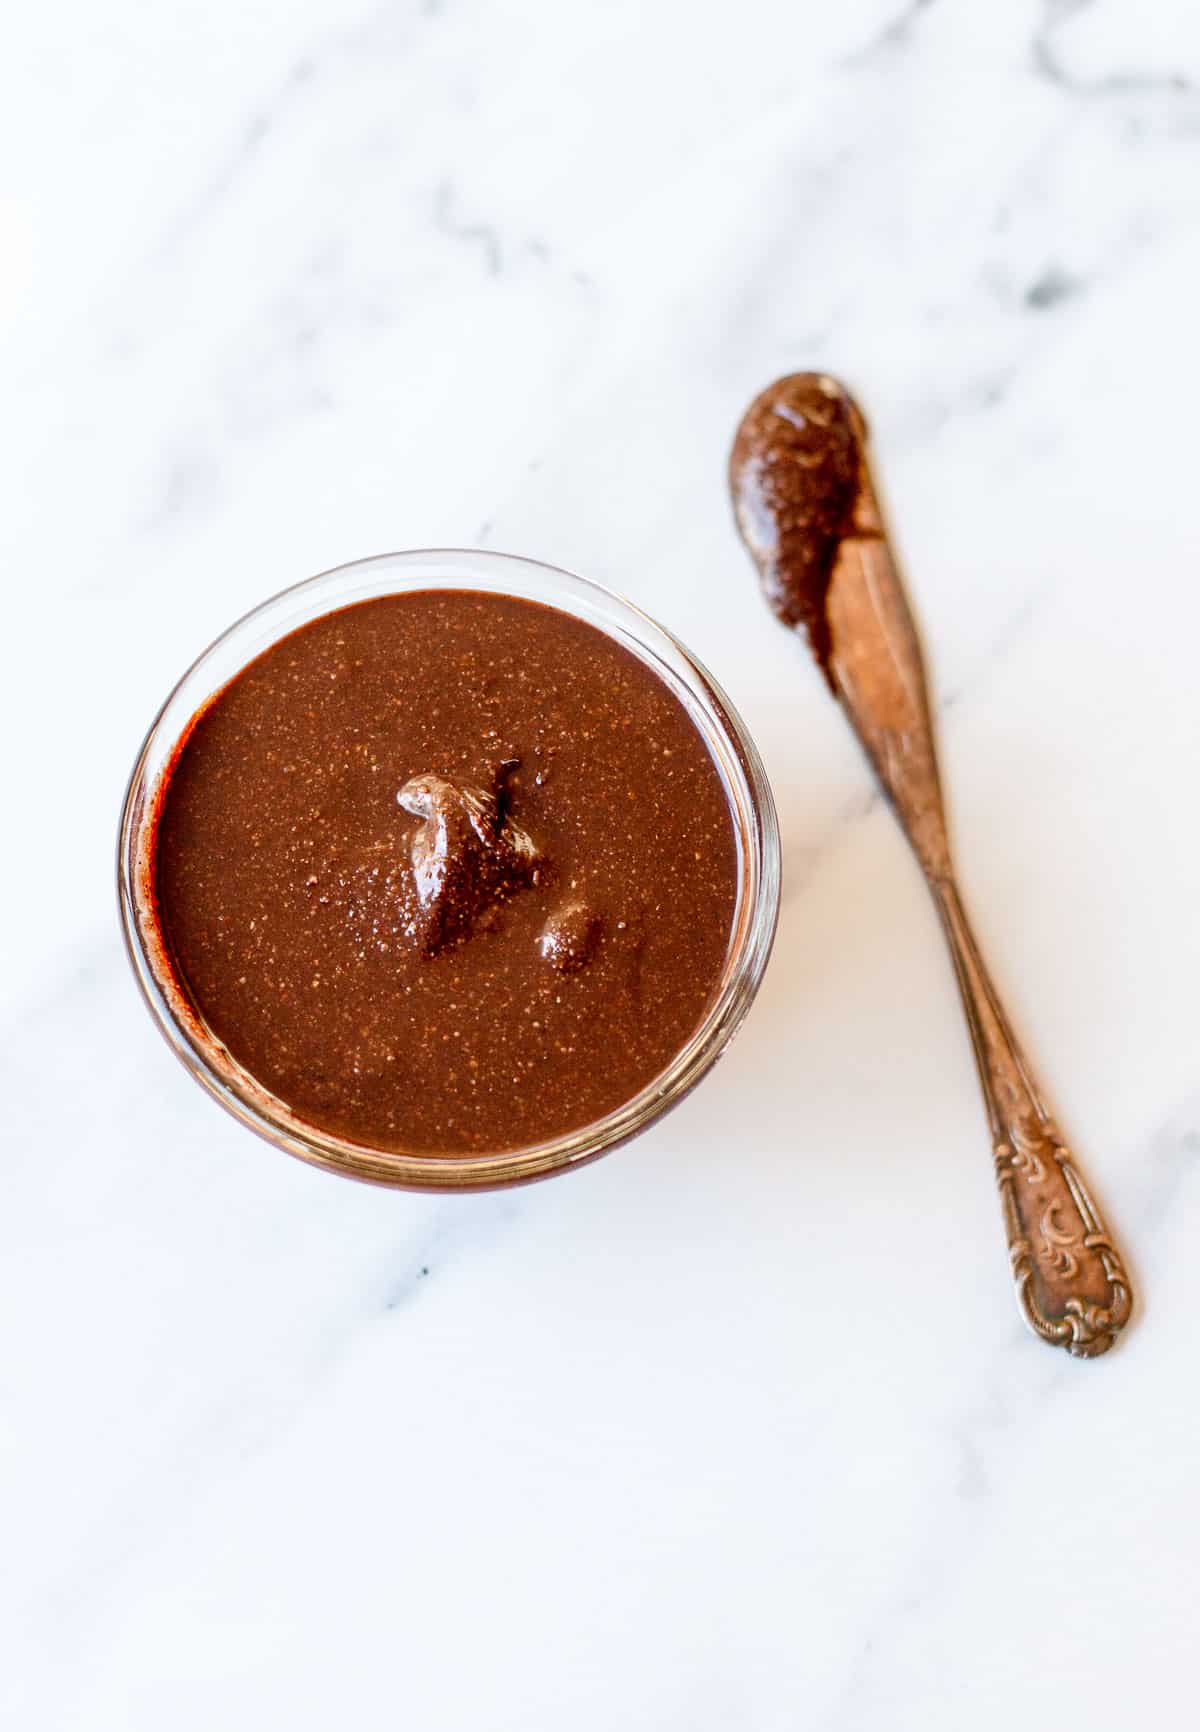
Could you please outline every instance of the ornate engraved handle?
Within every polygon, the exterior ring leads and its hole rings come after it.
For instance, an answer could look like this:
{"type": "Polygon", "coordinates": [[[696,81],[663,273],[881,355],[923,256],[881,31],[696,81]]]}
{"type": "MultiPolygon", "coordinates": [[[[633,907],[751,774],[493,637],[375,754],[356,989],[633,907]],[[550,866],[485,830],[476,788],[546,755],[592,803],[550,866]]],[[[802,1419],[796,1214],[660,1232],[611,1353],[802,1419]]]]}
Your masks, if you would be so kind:
{"type": "Polygon", "coordinates": [[[1039,1336],[1077,1356],[1092,1357],[1107,1352],[1130,1316],[1132,1295],[1128,1277],[1089,1193],[1042,1102],[980,956],[954,883],[941,877],[932,885],[955,965],[988,1112],[1017,1299],[1025,1319],[1039,1336]]]}

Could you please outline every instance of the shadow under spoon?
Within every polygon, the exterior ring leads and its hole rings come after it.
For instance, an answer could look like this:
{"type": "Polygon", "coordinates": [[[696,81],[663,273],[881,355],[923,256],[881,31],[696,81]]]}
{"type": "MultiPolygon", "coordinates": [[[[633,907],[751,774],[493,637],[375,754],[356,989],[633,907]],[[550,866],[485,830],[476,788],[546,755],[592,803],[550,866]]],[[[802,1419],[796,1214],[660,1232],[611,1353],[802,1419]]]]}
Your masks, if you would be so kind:
{"type": "Polygon", "coordinates": [[[1042,1339],[1084,1358],[1107,1352],[1130,1316],[1133,1295],[1120,1257],[1046,1108],[983,962],[958,893],[949,847],[920,645],[885,530],[867,459],[867,426],[843,385],[824,374],[797,374],[780,380],[758,396],[740,423],[731,458],[730,481],[738,527],[757,568],[768,603],[786,626],[805,629],[819,665],[873,766],[927,879],[950,948],[980,1077],[992,1138],[1016,1296],[1025,1320],[1042,1339]]]}

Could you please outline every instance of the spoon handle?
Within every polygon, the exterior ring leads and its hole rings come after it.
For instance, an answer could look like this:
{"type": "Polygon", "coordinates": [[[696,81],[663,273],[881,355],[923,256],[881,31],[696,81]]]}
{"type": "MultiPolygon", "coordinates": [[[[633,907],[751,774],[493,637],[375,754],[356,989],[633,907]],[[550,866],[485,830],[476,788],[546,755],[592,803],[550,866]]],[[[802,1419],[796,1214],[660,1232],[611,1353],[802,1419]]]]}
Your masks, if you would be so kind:
{"type": "Polygon", "coordinates": [[[1017,1300],[1026,1321],[1042,1339],[1082,1358],[1106,1353],[1131,1314],[1132,1294],[1128,1277],[1096,1207],[1040,1097],[979,952],[953,879],[935,879],[932,887],[954,963],[987,1108],[1017,1300]]]}
{"type": "Polygon", "coordinates": [[[1107,1352],[1131,1313],[1131,1284],[1101,1218],[1039,1095],[976,945],[958,894],[947,839],[919,641],[865,465],[855,530],[839,552],[829,599],[834,648],[832,665],[842,706],[880,778],[934,894],[953,958],[985,1097],[1018,1303],[1029,1325],[1042,1339],[1083,1358],[1107,1352]]]}

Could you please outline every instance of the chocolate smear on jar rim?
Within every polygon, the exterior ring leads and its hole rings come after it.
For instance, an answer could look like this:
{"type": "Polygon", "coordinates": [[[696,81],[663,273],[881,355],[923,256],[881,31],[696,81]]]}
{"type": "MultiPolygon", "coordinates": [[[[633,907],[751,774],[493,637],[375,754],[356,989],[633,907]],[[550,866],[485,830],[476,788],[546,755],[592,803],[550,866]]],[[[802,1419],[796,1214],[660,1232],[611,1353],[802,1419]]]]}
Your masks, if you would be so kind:
{"type": "Polygon", "coordinates": [[[867,430],[863,416],[846,388],[828,374],[798,373],[777,380],[753,401],[739,425],[730,459],[730,484],[738,530],[756,565],[767,603],[786,626],[805,628],[814,655],[832,689],[837,692],[827,601],[839,551],[847,538],[877,538],[879,531],[871,513],[860,509],[870,497],[865,458],[867,430]]]}

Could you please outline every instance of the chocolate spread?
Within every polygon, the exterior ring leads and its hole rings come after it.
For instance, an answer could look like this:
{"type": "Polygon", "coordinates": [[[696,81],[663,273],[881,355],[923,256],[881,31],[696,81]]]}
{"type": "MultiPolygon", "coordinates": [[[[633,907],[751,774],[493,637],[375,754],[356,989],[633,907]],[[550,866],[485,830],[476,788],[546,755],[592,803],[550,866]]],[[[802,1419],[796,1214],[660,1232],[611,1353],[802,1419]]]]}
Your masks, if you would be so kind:
{"type": "Polygon", "coordinates": [[[449,1154],[519,1148],[594,1121],[631,1098],[668,1064],[698,1026],[723,969],[737,891],[737,854],[731,813],[712,757],[682,705],[648,664],[593,626],[538,603],[469,591],[429,591],[369,600],[321,617],[274,645],[222,689],[193,722],[159,792],[150,870],[157,917],[180,987],[234,1058],[299,1116],[330,1133],[377,1148],[449,1154]]]}
{"type": "Polygon", "coordinates": [[[826,602],[838,550],[844,538],[854,530],[865,429],[858,409],[840,383],[825,375],[804,373],[785,377],[763,391],[750,406],[738,429],[730,461],[730,483],[739,530],[758,567],[766,599],[781,620],[790,627],[805,626],[814,655],[832,685],[831,638],[826,602]]]}

